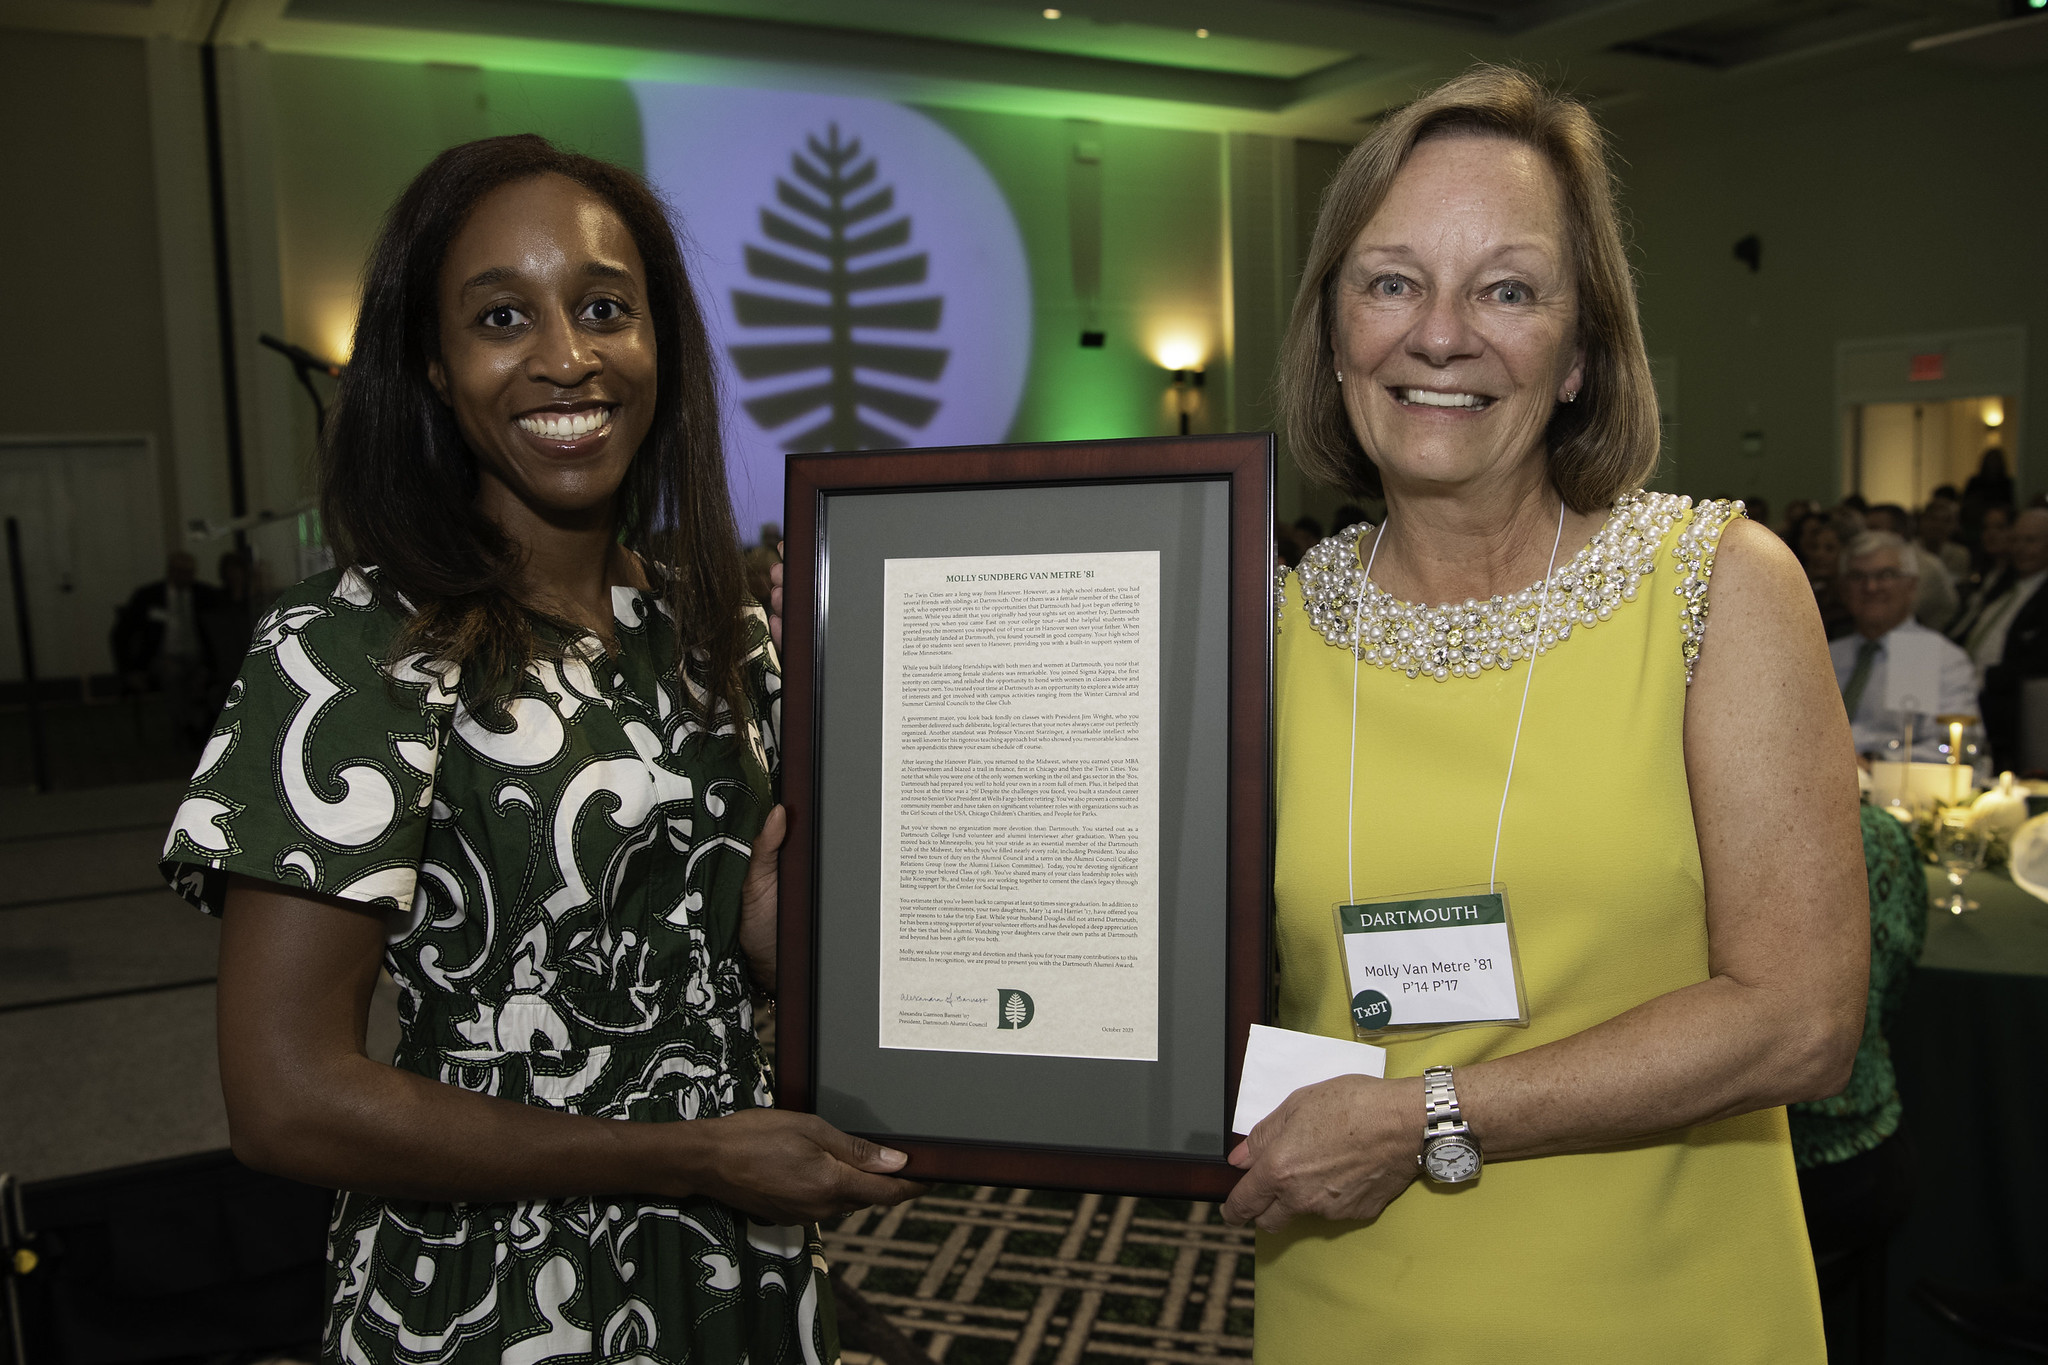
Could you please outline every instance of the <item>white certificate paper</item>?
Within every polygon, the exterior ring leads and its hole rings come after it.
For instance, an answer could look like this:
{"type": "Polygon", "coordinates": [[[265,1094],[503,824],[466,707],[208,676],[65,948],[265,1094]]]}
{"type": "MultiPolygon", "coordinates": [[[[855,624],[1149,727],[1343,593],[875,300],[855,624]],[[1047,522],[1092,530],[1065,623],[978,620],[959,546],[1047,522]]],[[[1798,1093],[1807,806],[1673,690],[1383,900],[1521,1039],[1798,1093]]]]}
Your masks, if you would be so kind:
{"type": "Polygon", "coordinates": [[[1158,858],[1160,565],[1157,551],[885,560],[879,1046],[888,1048],[1158,1060],[1158,858]]]}

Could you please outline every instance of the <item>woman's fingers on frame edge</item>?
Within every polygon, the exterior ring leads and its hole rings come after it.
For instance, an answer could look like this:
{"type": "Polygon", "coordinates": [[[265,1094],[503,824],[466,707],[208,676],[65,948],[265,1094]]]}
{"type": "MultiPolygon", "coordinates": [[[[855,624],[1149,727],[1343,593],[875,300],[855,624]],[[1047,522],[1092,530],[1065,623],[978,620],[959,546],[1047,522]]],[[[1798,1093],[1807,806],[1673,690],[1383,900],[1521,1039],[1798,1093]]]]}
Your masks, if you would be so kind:
{"type": "Polygon", "coordinates": [[[1225,1218],[1240,1226],[1245,1226],[1255,1221],[1274,1201],[1274,1197],[1256,1167],[1240,1180],[1224,1204],[1223,1211],[1225,1218]]]}

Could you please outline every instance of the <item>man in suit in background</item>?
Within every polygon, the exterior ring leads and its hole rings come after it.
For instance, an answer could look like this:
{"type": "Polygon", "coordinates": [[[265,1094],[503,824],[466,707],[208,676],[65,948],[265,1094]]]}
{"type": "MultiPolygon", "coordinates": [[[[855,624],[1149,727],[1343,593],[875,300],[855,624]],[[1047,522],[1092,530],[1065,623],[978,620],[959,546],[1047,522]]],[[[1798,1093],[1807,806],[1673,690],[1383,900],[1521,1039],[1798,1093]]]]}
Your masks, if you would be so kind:
{"type": "Polygon", "coordinates": [[[1946,632],[1950,638],[1960,644],[1969,637],[1985,608],[1998,599],[2014,581],[2010,557],[2010,540],[2015,511],[2006,506],[1994,506],[1983,509],[1979,530],[1983,567],[1968,595],[1962,611],[1946,632]]]}
{"type": "Polygon", "coordinates": [[[2028,509],[2013,524],[2010,541],[2013,581],[2001,595],[1985,604],[1961,641],[1983,678],[1979,709],[1997,767],[2018,770],[2022,752],[2021,703],[2025,680],[2048,676],[2048,594],[2040,591],[2048,581],[2048,509],[2028,509]]]}

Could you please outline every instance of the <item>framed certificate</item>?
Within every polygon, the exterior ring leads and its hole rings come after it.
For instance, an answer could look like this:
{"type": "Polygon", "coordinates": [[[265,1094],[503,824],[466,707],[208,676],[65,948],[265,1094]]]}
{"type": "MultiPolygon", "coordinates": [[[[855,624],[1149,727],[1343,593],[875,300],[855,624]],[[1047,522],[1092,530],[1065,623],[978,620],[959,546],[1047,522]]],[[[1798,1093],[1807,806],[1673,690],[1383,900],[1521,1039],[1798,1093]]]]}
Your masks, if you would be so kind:
{"type": "Polygon", "coordinates": [[[908,1152],[911,1178],[1215,1199],[1232,1187],[1229,1128],[1248,1028],[1267,1017],[1270,870],[1270,687],[1274,573],[1271,437],[1236,435],[788,457],[782,792],[791,822],[781,861],[778,1102],[908,1152]]]}

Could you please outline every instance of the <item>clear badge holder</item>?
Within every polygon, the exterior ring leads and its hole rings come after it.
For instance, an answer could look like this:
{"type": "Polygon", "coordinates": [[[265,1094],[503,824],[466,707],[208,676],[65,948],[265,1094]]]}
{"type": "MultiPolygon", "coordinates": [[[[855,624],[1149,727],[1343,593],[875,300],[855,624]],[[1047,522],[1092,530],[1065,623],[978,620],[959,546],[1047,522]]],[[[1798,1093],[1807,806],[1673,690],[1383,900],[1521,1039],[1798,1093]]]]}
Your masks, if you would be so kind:
{"type": "Polygon", "coordinates": [[[1380,1042],[1473,1027],[1527,1027],[1529,1015],[1505,884],[1495,883],[1338,903],[1334,911],[1355,1036],[1361,1041],[1380,1042]]]}

